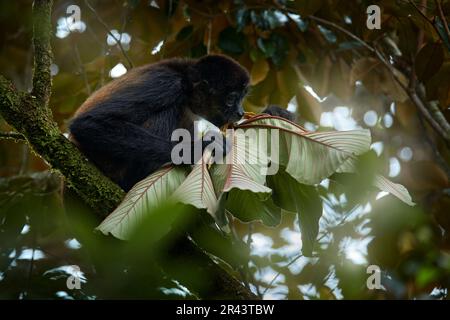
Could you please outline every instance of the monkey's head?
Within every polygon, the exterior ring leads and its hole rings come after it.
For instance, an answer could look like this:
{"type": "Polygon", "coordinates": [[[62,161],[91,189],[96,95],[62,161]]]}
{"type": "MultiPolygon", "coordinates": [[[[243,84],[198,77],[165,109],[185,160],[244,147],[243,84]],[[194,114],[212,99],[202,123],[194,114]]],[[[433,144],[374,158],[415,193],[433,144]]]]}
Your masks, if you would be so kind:
{"type": "Polygon", "coordinates": [[[193,90],[191,106],[193,112],[203,117],[217,126],[220,127],[227,123],[232,123],[241,119],[244,113],[242,102],[248,90],[249,76],[247,71],[235,61],[230,58],[220,55],[211,55],[198,59],[193,68],[193,73],[190,78],[193,84],[193,90]]]}

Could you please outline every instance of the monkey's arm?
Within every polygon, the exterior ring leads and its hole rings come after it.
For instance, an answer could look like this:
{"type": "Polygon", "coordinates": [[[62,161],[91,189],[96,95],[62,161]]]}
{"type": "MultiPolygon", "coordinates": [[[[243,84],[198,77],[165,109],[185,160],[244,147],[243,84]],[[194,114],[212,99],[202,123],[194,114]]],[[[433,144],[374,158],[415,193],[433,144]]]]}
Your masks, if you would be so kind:
{"type": "Polygon", "coordinates": [[[271,105],[267,107],[263,112],[264,113],[275,116],[278,116],[294,122],[296,121],[296,119],[295,114],[287,110],[276,105],[271,105]]]}

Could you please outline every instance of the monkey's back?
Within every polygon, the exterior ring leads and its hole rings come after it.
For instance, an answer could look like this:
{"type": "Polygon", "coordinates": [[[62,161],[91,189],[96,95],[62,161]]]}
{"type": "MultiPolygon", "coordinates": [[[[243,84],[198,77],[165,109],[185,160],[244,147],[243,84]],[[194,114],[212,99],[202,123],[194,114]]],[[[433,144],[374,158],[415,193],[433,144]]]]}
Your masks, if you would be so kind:
{"type": "Polygon", "coordinates": [[[138,97],[140,95],[144,96],[146,93],[141,91],[146,90],[151,90],[152,82],[152,75],[169,71],[184,77],[187,71],[187,67],[194,64],[195,60],[183,58],[173,58],[131,69],[124,75],[110,82],[94,92],[78,109],[74,114],[74,118],[88,111],[97,106],[105,103],[105,102],[119,98],[123,95],[133,97],[133,96],[130,92],[134,93],[135,91],[134,97],[138,97]]]}

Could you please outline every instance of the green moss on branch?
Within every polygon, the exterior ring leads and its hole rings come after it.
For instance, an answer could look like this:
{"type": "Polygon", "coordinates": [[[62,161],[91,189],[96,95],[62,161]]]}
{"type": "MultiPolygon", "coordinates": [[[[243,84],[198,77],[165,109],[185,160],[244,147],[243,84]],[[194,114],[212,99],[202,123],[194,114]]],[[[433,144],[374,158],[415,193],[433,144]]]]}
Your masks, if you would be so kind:
{"type": "Polygon", "coordinates": [[[38,104],[37,99],[25,93],[17,93],[9,81],[0,76],[0,112],[5,120],[19,132],[24,135],[33,151],[47,161],[53,169],[60,171],[66,178],[68,184],[79,194],[81,198],[101,216],[104,216],[112,211],[123,198],[124,192],[115,184],[105,177],[92,165],[86,159],[70,141],[63,136],[56,124],[38,104]]]}

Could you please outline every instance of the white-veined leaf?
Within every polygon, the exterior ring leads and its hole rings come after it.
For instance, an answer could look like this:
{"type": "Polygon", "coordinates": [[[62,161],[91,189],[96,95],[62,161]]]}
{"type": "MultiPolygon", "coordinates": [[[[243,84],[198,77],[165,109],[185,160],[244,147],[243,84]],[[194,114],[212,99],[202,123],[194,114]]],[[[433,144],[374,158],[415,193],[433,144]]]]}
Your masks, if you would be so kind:
{"type": "MultiPolygon", "coordinates": [[[[278,160],[281,166],[287,166],[286,171],[299,182],[305,184],[316,184],[325,178],[329,177],[335,172],[348,172],[355,173],[355,164],[356,156],[360,155],[368,151],[370,147],[371,139],[369,130],[336,131],[328,132],[309,132],[300,126],[282,118],[264,115],[260,115],[249,119],[240,124],[238,127],[243,128],[264,128],[272,130],[280,130],[280,142],[278,150],[279,154],[278,160]]],[[[374,184],[379,189],[390,193],[409,205],[414,205],[406,188],[400,184],[396,184],[381,176],[377,175],[374,184]]],[[[271,160],[276,161],[272,156],[271,160]]]]}
{"type": "Polygon", "coordinates": [[[415,204],[412,200],[412,199],[408,191],[403,185],[395,183],[391,181],[383,176],[379,175],[376,175],[375,178],[374,185],[381,190],[389,193],[393,195],[407,204],[411,206],[414,206],[415,204]]]}
{"type": "MultiPolygon", "coordinates": [[[[300,183],[312,185],[320,183],[324,179],[330,176],[340,168],[345,165],[346,161],[369,150],[371,139],[369,130],[336,131],[328,132],[308,132],[301,127],[293,123],[282,118],[265,116],[259,116],[246,121],[237,127],[248,129],[253,128],[262,128],[280,131],[279,160],[280,165],[286,166],[286,171],[300,183]]],[[[271,161],[277,161],[272,156],[271,161]]]]}
{"type": "Polygon", "coordinates": [[[173,193],[181,184],[186,177],[186,173],[184,169],[180,167],[169,166],[162,168],[136,184],[127,194],[121,204],[96,228],[105,234],[110,233],[120,239],[128,239],[131,233],[146,217],[152,210],[170,197],[173,193]]]}
{"type": "Polygon", "coordinates": [[[265,186],[265,182],[268,162],[267,155],[258,153],[258,139],[254,135],[246,136],[244,130],[232,130],[230,138],[231,140],[231,148],[227,155],[226,163],[222,164],[214,164],[211,169],[211,175],[216,192],[219,196],[223,192],[227,192],[233,189],[247,190],[256,193],[261,194],[263,198],[267,198],[271,194],[271,189],[265,186]]]}
{"type": "Polygon", "coordinates": [[[208,169],[208,165],[211,154],[212,153],[207,151],[201,158],[199,162],[195,165],[185,180],[175,192],[172,197],[178,201],[195,207],[201,209],[205,209],[216,219],[215,215],[218,204],[218,200],[215,193],[213,184],[208,169]]]}

